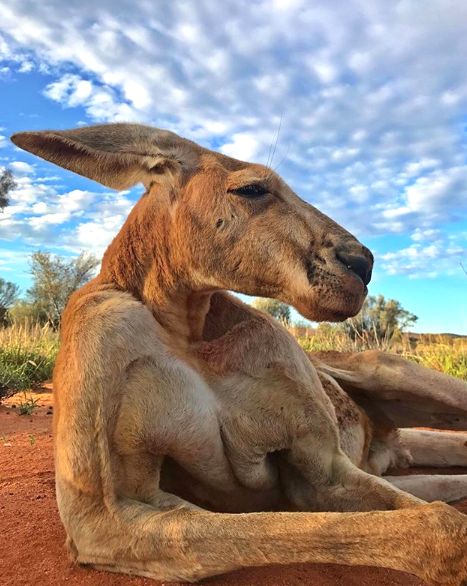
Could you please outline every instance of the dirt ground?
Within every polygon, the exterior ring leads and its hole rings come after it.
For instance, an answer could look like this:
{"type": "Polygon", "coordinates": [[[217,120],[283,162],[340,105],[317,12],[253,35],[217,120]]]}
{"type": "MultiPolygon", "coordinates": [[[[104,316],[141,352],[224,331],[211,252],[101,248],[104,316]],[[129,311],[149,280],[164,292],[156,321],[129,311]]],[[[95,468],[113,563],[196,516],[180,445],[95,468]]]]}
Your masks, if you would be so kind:
{"type": "MultiPolygon", "coordinates": [[[[57,585],[104,586],[154,586],[155,582],[148,579],[106,573],[72,565],[68,559],[63,545],[65,537],[59,518],[55,500],[54,485],[52,434],[52,395],[49,388],[32,395],[40,404],[31,416],[18,416],[18,407],[21,395],[11,398],[0,409],[0,586],[42,586],[57,585]]],[[[274,567],[243,570],[201,582],[207,586],[229,585],[234,586],[303,586],[309,584],[315,586],[421,586],[422,582],[413,576],[389,570],[359,567],[353,568],[329,565],[292,565],[285,567],[274,567]]],[[[467,499],[456,506],[467,514],[467,499]]]]}

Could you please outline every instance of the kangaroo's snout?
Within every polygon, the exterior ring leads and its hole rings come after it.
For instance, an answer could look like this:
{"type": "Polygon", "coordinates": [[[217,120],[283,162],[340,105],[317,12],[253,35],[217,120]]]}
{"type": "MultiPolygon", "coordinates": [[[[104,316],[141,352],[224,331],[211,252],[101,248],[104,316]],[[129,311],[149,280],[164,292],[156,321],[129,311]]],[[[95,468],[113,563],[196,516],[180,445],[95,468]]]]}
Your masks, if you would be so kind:
{"type": "Polygon", "coordinates": [[[360,278],[365,286],[368,285],[371,279],[374,259],[371,251],[363,245],[351,243],[353,244],[340,247],[336,249],[336,257],[338,261],[344,265],[346,269],[352,272],[356,276],[360,278]]]}

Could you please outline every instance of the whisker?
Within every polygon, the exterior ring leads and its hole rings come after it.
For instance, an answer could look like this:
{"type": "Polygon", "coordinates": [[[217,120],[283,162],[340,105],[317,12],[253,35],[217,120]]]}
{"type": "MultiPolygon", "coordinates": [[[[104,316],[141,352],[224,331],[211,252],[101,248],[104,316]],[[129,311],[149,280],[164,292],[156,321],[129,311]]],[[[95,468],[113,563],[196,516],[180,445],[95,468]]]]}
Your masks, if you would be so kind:
{"type": "Polygon", "coordinates": [[[275,154],[279,136],[281,130],[283,115],[283,113],[281,113],[278,127],[274,138],[272,143],[271,143],[269,148],[267,161],[265,166],[272,170],[271,165],[272,165],[275,154]]]}
{"type": "Polygon", "coordinates": [[[287,145],[285,154],[284,155],[279,162],[272,170],[276,172],[277,172],[279,168],[282,164],[287,158],[290,150],[290,141],[287,145]]]}
{"type": "Polygon", "coordinates": [[[281,113],[278,128],[276,133],[276,137],[272,154],[270,163],[272,166],[277,146],[280,133],[282,124],[283,117],[283,113],[281,113]]]}
{"type": "Polygon", "coordinates": [[[273,145],[273,140],[270,144],[268,154],[267,161],[265,166],[269,168],[270,168],[270,162],[272,149],[273,145]]]}

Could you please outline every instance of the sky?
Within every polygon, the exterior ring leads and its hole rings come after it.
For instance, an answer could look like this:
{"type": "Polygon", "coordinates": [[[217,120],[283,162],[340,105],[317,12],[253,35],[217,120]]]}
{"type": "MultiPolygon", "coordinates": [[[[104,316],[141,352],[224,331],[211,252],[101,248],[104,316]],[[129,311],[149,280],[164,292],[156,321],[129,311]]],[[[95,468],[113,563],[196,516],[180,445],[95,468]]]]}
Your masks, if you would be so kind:
{"type": "Polygon", "coordinates": [[[0,166],[12,169],[19,187],[11,195],[11,205],[0,214],[0,277],[19,284],[24,294],[30,284],[29,257],[37,249],[72,257],[85,250],[101,256],[143,189],[115,193],[13,147],[8,138],[15,131],[71,128],[86,124],[119,121],[136,121],[172,130],[199,143],[243,160],[265,163],[274,149],[273,166],[300,196],[339,222],[373,250],[376,266],[369,293],[397,299],[419,319],[413,331],[467,333],[467,3],[460,0],[401,1],[371,0],[224,0],[170,1],[138,0],[43,0],[12,0],[3,4],[0,27],[0,166]]]}

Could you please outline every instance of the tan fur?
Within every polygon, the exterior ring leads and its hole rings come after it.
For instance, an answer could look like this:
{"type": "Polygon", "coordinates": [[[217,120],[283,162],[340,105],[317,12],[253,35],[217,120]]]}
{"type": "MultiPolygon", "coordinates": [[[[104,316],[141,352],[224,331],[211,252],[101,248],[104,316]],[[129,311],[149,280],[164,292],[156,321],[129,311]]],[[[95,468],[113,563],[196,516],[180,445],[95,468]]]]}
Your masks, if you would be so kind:
{"type": "Polygon", "coordinates": [[[295,306],[306,318],[337,321],[359,312],[367,288],[355,272],[358,264],[366,281],[372,266],[372,254],[344,229],[297,197],[274,172],[263,166],[241,162],[207,150],[167,132],[136,125],[117,124],[69,131],[21,133],[12,138],[18,146],[109,186],[120,188],[142,181],[148,188],[107,251],[98,277],[73,295],[63,316],[60,351],[53,379],[57,405],[54,417],[57,498],[70,552],[78,562],[111,571],[133,573],[163,580],[195,580],[241,567],[306,561],[383,566],[411,572],[432,583],[461,584],[467,577],[467,525],[465,517],[443,503],[427,504],[374,475],[409,456],[396,429],[410,421],[437,420],[440,406],[447,429],[466,425],[466,387],[387,356],[306,355],[281,325],[227,294],[225,290],[275,297],[295,306]],[[235,193],[239,187],[261,182],[268,194],[251,201],[235,193]],[[408,397],[408,415],[399,405],[408,397]],[[244,512],[282,509],[290,512],[244,512]]]}

